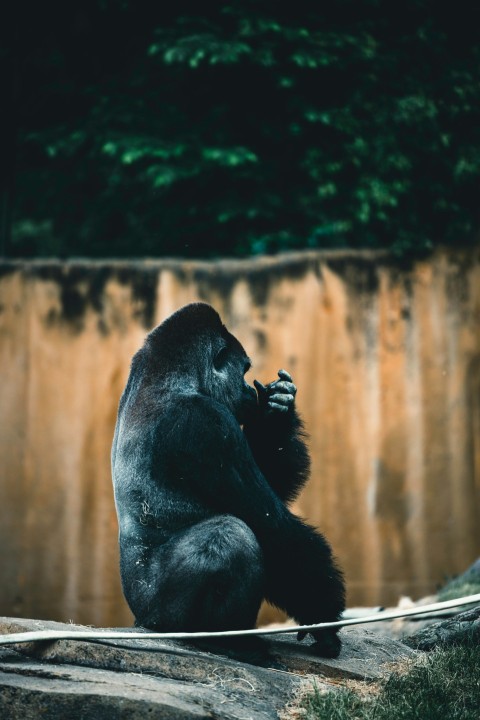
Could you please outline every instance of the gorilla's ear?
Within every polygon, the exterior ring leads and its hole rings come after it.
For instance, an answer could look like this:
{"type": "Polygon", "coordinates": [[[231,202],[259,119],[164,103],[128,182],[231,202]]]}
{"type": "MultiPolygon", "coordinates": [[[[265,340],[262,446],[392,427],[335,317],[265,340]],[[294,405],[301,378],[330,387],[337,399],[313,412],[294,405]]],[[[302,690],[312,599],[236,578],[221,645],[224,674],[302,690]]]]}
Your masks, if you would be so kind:
{"type": "Polygon", "coordinates": [[[214,358],[213,362],[214,368],[218,371],[224,368],[227,363],[229,356],[229,352],[227,346],[223,346],[217,353],[214,358]]]}

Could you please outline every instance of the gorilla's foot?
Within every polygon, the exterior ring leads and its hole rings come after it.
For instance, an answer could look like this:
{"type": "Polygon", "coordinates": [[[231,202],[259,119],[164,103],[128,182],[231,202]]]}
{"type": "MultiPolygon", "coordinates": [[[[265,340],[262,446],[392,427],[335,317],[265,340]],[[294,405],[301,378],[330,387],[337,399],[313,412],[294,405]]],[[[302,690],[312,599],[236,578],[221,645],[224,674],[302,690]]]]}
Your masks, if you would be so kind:
{"type": "Polygon", "coordinates": [[[335,659],[339,656],[341,649],[341,642],[335,631],[330,630],[326,630],[315,634],[315,642],[310,646],[309,650],[318,656],[335,659]]]}
{"type": "Polygon", "coordinates": [[[267,643],[262,639],[256,636],[234,637],[203,639],[191,643],[199,649],[203,651],[228,657],[232,659],[262,667],[277,668],[281,669],[278,663],[270,654],[267,643]]]}

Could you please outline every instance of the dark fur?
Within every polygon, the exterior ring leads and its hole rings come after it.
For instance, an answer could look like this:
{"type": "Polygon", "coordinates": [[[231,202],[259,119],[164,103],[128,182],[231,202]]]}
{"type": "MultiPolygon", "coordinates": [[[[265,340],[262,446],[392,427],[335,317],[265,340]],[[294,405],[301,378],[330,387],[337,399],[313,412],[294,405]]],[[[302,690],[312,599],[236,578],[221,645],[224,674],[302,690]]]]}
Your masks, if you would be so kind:
{"type": "MultiPolygon", "coordinates": [[[[296,496],[309,475],[309,455],[302,437],[302,426],[293,404],[284,412],[270,412],[243,378],[249,363],[243,347],[223,326],[219,316],[209,305],[199,303],[186,306],[168,318],[148,335],[143,348],[134,356],[129,378],[120,403],[112,454],[113,479],[120,530],[121,573],[124,592],[137,624],[160,631],[206,631],[253,628],[260,604],[264,596],[303,625],[338,619],[344,607],[344,587],[341,574],[333,561],[329,545],[322,535],[290,512],[285,503],[296,496]]],[[[317,634],[321,653],[337,655],[341,646],[335,632],[317,634]]]]}

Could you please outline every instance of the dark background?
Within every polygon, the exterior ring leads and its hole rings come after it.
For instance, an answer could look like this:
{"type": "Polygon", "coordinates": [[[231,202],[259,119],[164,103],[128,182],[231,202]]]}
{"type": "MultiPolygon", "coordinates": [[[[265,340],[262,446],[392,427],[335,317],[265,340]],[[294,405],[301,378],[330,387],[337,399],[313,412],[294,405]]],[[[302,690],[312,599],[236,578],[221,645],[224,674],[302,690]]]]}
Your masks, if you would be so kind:
{"type": "Polygon", "coordinates": [[[128,0],[91,0],[61,4],[18,2],[2,14],[0,45],[2,88],[0,180],[1,253],[8,257],[60,256],[238,256],[300,248],[388,248],[398,255],[422,255],[439,244],[472,244],[478,240],[480,156],[480,13],[473,7],[422,0],[394,3],[377,0],[340,0],[326,4],[301,0],[286,4],[267,0],[157,3],[128,0]]]}

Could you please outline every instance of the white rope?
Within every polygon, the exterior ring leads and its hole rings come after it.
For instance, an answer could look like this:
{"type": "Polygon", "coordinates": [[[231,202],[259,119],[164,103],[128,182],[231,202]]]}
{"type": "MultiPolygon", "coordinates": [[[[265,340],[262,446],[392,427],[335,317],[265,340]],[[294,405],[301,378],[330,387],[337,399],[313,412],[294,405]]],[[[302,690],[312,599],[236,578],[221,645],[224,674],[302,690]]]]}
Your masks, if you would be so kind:
{"type": "Polygon", "coordinates": [[[96,641],[107,640],[158,639],[192,640],[210,638],[261,635],[270,635],[299,632],[307,632],[331,628],[339,628],[348,626],[396,619],[398,618],[416,616],[471,604],[480,603],[480,593],[453,600],[439,602],[423,606],[418,606],[405,610],[382,611],[372,615],[332,622],[311,625],[265,629],[237,630],[217,632],[198,632],[194,633],[174,632],[161,633],[151,632],[133,632],[102,630],[79,631],[73,630],[46,630],[22,632],[0,635],[0,645],[43,641],[66,640],[92,640],[96,641]]]}

